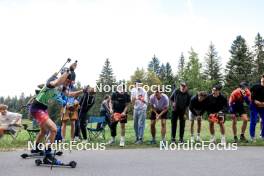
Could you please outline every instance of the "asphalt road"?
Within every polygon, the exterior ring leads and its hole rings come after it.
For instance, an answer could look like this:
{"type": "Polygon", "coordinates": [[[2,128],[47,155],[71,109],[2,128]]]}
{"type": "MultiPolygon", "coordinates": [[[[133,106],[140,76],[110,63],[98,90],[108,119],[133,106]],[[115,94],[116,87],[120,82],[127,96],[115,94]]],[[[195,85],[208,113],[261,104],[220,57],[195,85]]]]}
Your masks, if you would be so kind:
{"type": "Polygon", "coordinates": [[[179,176],[193,175],[198,176],[237,176],[235,175],[244,176],[258,176],[263,175],[264,169],[264,147],[239,147],[237,151],[161,151],[158,149],[127,149],[98,151],[75,151],[71,153],[65,152],[63,156],[57,157],[66,162],[67,161],[74,160],[78,162],[76,169],[66,168],[53,168],[51,171],[49,167],[39,167],[35,166],[34,161],[36,159],[21,159],[19,155],[25,151],[0,152],[0,176],[50,176],[48,175],[57,176],[124,176],[170,176],[174,175],[179,176]]]}

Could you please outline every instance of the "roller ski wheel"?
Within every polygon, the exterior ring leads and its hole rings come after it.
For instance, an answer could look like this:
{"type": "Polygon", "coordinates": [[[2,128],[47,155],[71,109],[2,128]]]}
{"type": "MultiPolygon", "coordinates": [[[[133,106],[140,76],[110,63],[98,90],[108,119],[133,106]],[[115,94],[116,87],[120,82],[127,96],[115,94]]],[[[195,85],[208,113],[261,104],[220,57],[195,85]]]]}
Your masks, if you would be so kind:
{"type": "Polygon", "coordinates": [[[69,165],[71,168],[75,168],[77,165],[78,164],[74,161],[71,161],[69,164],[69,165]]]}
{"type": "MultiPolygon", "coordinates": [[[[29,158],[34,158],[43,157],[44,156],[44,152],[42,151],[43,152],[35,153],[28,153],[30,154],[26,153],[25,153],[20,156],[24,159],[29,158]]],[[[58,151],[58,153],[57,151],[55,155],[58,156],[62,156],[63,154],[63,152],[62,151],[58,151]]],[[[54,155],[54,154],[55,153],[51,154],[54,155]]]]}
{"type": "Polygon", "coordinates": [[[46,163],[42,161],[39,159],[35,160],[36,167],[37,166],[52,167],[64,167],[68,168],[66,167],[70,168],[68,167],[72,168],[76,168],[77,164],[75,161],[72,161],[67,164],[63,163],[60,161],[55,161],[57,162],[53,164],[49,163],[46,163]]]}
{"type": "Polygon", "coordinates": [[[36,166],[39,166],[44,163],[39,159],[38,159],[36,160],[35,161],[36,166]]]}

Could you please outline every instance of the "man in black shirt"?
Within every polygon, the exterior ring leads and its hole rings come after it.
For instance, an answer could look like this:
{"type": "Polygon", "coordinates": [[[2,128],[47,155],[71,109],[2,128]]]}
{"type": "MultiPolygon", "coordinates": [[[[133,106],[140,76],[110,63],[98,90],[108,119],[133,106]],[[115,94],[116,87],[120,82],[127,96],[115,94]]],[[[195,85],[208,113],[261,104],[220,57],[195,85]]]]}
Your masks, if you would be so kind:
{"type": "Polygon", "coordinates": [[[80,134],[80,132],[82,132],[82,136],[84,141],[87,142],[87,128],[86,130],[87,124],[87,114],[90,109],[91,109],[95,102],[95,96],[96,92],[94,88],[89,88],[88,86],[88,89],[81,98],[79,103],[80,107],[78,113],[79,116],[77,122],[76,120],[75,129],[75,140],[79,140],[80,134]]]}
{"type": "MultiPolygon", "coordinates": [[[[252,101],[250,107],[250,133],[251,139],[254,143],[255,141],[255,129],[258,117],[258,113],[259,114],[262,120],[262,127],[263,127],[264,123],[264,75],[262,75],[261,79],[261,83],[253,86],[251,89],[251,97],[252,101]]],[[[264,139],[264,132],[263,128],[262,129],[261,132],[262,139],[264,139]]]]}
{"type": "Polygon", "coordinates": [[[189,95],[187,84],[185,82],[181,82],[180,84],[180,88],[176,90],[176,88],[170,98],[171,102],[172,100],[173,108],[171,120],[171,142],[174,143],[175,143],[176,140],[175,140],[177,128],[177,122],[179,118],[180,124],[180,133],[179,142],[182,143],[183,143],[184,134],[185,126],[185,120],[184,116],[189,105],[191,97],[190,93],[189,95]]]}
{"type": "Polygon", "coordinates": [[[220,92],[222,87],[221,85],[215,85],[212,90],[212,94],[209,95],[206,100],[206,110],[209,116],[208,118],[209,120],[209,125],[211,136],[210,142],[215,142],[215,134],[214,123],[218,123],[220,127],[220,131],[222,135],[221,142],[223,145],[226,143],[225,135],[225,131],[224,122],[225,114],[228,110],[228,103],[227,98],[223,96],[220,92]]]}
{"type": "Polygon", "coordinates": [[[201,125],[202,115],[204,114],[206,103],[205,105],[206,101],[205,100],[207,96],[207,92],[203,91],[199,91],[198,94],[192,97],[190,103],[189,110],[189,119],[191,122],[191,142],[194,142],[194,121],[197,120],[197,136],[196,141],[199,142],[201,141],[200,137],[201,125]]]}
{"type": "MultiPolygon", "coordinates": [[[[127,115],[128,105],[130,102],[130,97],[127,92],[124,91],[124,89],[123,85],[119,85],[117,88],[117,91],[112,94],[111,99],[113,112],[114,116],[120,115],[119,116],[121,117],[117,120],[113,120],[113,121],[111,124],[111,135],[112,137],[108,144],[114,144],[115,142],[116,133],[117,127],[118,122],[120,122],[121,130],[121,136],[120,143],[120,147],[124,147],[125,145],[125,125],[127,122],[127,115]]],[[[113,119],[115,119],[114,117],[113,119]]]]}

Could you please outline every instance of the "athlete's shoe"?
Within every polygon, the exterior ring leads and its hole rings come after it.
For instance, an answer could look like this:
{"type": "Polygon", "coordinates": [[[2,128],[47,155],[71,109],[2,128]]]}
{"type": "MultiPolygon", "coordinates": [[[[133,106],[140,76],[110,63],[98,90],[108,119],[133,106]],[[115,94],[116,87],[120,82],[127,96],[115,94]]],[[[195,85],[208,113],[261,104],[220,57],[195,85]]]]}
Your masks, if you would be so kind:
{"type": "Polygon", "coordinates": [[[197,136],[196,138],[196,142],[201,142],[202,140],[200,136],[197,136]]]}
{"type": "Polygon", "coordinates": [[[215,143],[216,141],[215,137],[213,137],[215,136],[211,137],[210,142],[211,143],[215,143]]]}
{"type": "Polygon", "coordinates": [[[55,158],[55,157],[51,155],[48,155],[44,157],[43,162],[45,164],[54,164],[55,165],[60,163],[60,161],[55,158]]]}
{"type": "Polygon", "coordinates": [[[149,143],[150,145],[154,145],[157,144],[155,139],[152,139],[149,143]]]}
{"type": "Polygon", "coordinates": [[[245,143],[249,142],[248,141],[242,133],[240,136],[240,141],[245,143]]]}
{"type": "Polygon", "coordinates": [[[221,144],[224,145],[226,144],[226,139],[227,138],[223,137],[221,139],[221,144]]]}
{"type": "Polygon", "coordinates": [[[134,144],[137,144],[138,145],[143,143],[143,141],[144,140],[140,139],[134,144]]]}
{"type": "Polygon", "coordinates": [[[234,136],[234,143],[238,143],[238,137],[236,136],[234,136]]]}
{"type": "Polygon", "coordinates": [[[256,138],[255,137],[251,137],[250,139],[251,143],[256,143],[256,138]]]}
{"type": "Polygon", "coordinates": [[[115,144],[115,140],[116,139],[112,138],[107,142],[108,145],[112,145],[115,144]]]}
{"type": "Polygon", "coordinates": [[[44,151],[40,150],[37,146],[36,149],[32,149],[31,152],[33,154],[38,153],[42,153],[44,151]]]}
{"type": "Polygon", "coordinates": [[[89,143],[89,140],[88,139],[84,139],[83,138],[82,143],[89,143]]]}
{"type": "Polygon", "coordinates": [[[176,140],[175,139],[171,139],[171,143],[174,144],[176,143],[176,140]]]}
{"type": "Polygon", "coordinates": [[[195,142],[194,137],[195,136],[191,136],[190,141],[192,143],[194,143],[195,142]]]}
{"type": "Polygon", "coordinates": [[[121,137],[120,142],[120,147],[124,147],[125,145],[125,138],[123,137],[121,137]]]}
{"type": "Polygon", "coordinates": [[[182,144],[184,143],[184,140],[183,139],[179,139],[179,142],[177,143],[182,144]]]}

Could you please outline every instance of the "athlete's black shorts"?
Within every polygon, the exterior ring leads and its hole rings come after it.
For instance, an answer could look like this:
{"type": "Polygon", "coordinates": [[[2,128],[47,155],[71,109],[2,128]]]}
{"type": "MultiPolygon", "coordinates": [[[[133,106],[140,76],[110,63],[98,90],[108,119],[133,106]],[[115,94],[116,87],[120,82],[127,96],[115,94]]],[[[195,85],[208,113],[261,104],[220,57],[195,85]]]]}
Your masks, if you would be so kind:
{"type": "Polygon", "coordinates": [[[237,117],[237,115],[240,116],[243,114],[246,114],[246,111],[243,105],[239,106],[236,106],[233,111],[235,111],[231,114],[235,114],[237,117]]]}

